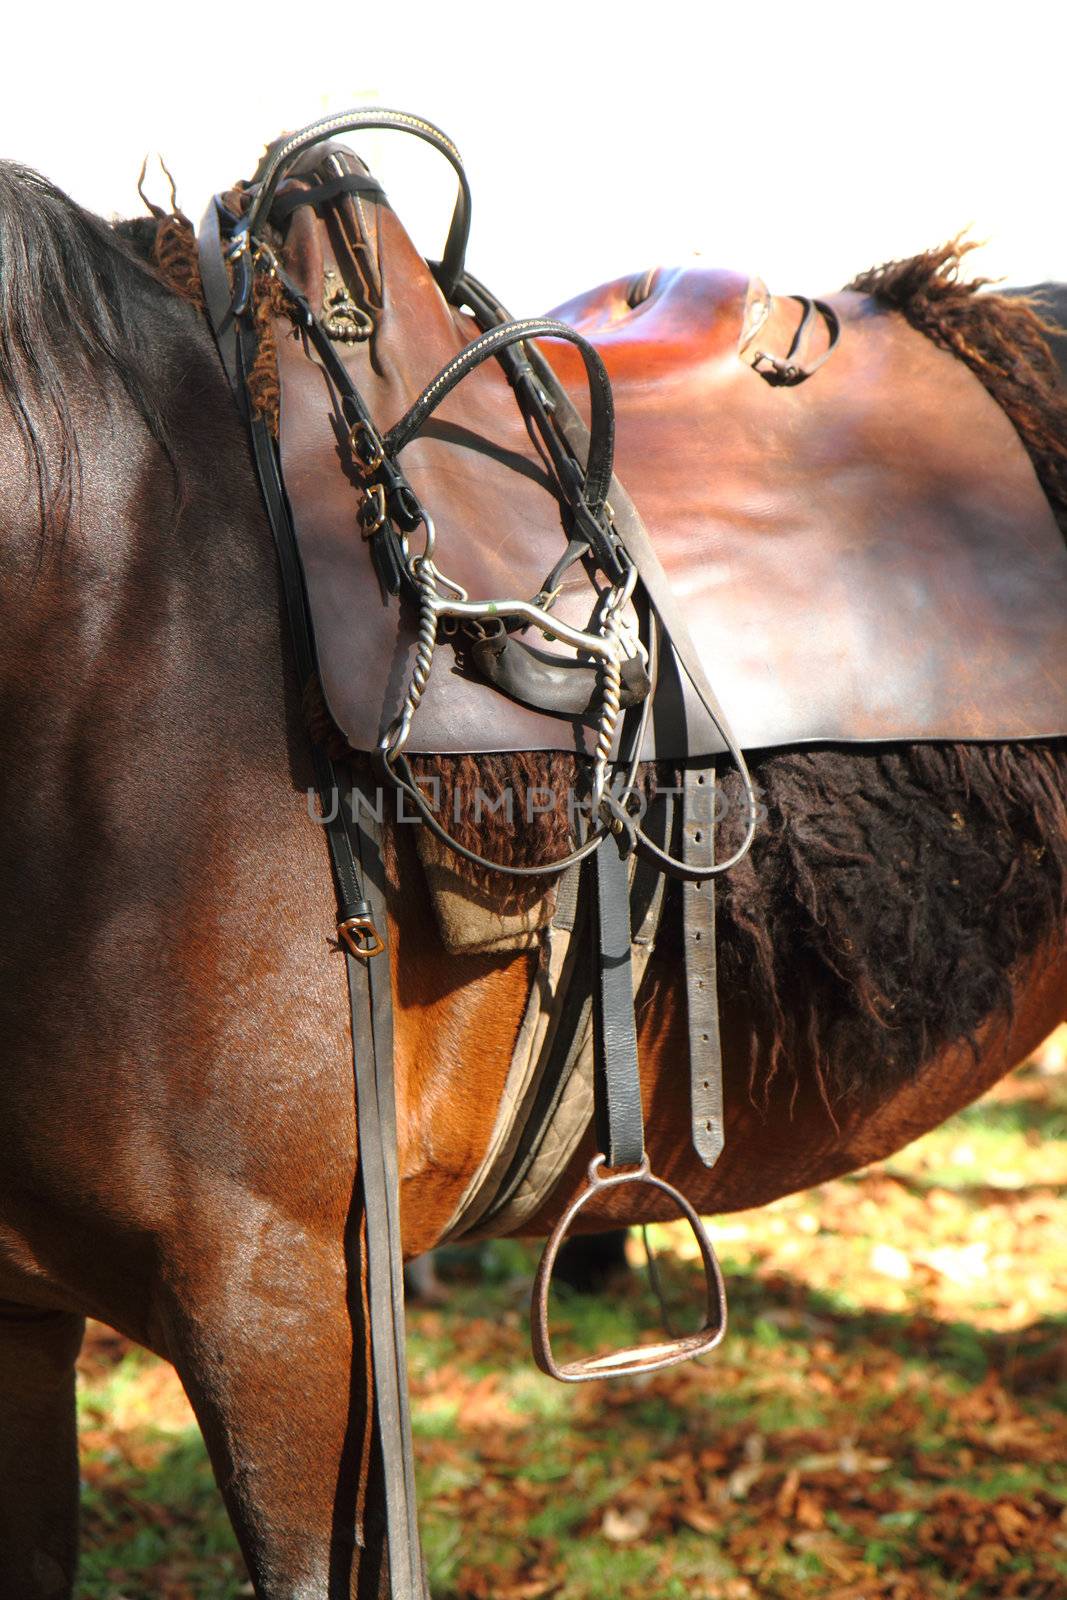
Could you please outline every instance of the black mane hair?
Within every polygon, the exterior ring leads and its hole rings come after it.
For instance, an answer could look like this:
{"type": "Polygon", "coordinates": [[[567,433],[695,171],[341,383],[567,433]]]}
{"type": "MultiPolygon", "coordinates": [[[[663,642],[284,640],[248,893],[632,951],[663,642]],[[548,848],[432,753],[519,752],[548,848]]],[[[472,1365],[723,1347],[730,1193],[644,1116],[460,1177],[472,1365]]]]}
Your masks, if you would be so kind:
{"type": "Polygon", "coordinates": [[[88,394],[106,404],[122,394],[168,460],[178,491],[180,482],[174,448],[160,404],[160,382],[148,337],[161,305],[174,301],[155,273],[114,228],[73,201],[39,174],[18,164],[0,161],[0,394],[12,417],[33,477],[43,535],[61,542],[76,512],[81,476],[77,412],[79,395],[88,394]]]}

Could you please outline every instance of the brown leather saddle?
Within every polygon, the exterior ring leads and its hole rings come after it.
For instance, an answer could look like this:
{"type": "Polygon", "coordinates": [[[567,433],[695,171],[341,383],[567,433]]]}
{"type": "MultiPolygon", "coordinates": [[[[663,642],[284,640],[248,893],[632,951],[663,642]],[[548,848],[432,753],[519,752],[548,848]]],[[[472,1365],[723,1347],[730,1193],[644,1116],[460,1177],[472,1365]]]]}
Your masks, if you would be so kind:
{"type": "MultiPolygon", "coordinates": [[[[733,273],[695,269],[657,272],[634,307],[624,280],[590,292],[552,313],[584,333],[604,359],[615,395],[617,474],[640,512],[721,703],[743,749],[819,741],[1028,738],[1056,733],[1067,721],[1067,551],[1025,451],[1007,418],[965,366],[863,295],[834,296],[842,331],[838,350],[809,382],[771,386],[752,362],[765,346],[785,350],[797,309],[733,273]]],[[[356,749],[372,749],[398,711],[416,647],[413,616],[380,600],[369,544],[354,537],[353,486],[339,469],[328,382],[292,337],[279,341],[283,396],[280,449],[315,622],[322,684],[332,715],[356,749]]],[[[560,517],[505,374],[496,363],[471,373],[404,453],[405,471],[434,516],[440,565],[474,597],[535,596],[560,552],[560,517]]],[[[374,332],[338,351],[377,418],[393,419],[478,330],[446,300],[393,213],[382,203],[361,206],[364,252],[380,262],[382,305],[373,307],[374,332]]],[[[409,749],[436,753],[575,747],[575,722],[548,709],[550,669],[513,648],[544,643],[527,629],[498,641],[520,665],[503,698],[490,644],[473,653],[462,636],[436,665],[410,729],[409,749]]],[[[351,277],[355,253],[307,208],[293,214],[285,257],[311,303],[321,303],[324,283],[351,277]]],[[[649,727],[644,754],[680,755],[723,748],[689,693],[684,724],[649,727]]],[[[583,406],[584,370],[572,348],[558,341],[540,346],[574,401],[583,406]]],[[[555,613],[580,627],[588,611],[587,588],[579,571],[566,577],[555,613]]]]}
{"type": "MultiPolygon", "coordinates": [[[[723,1284],[705,1229],[684,1197],[650,1173],[644,1147],[631,966],[631,926],[650,921],[649,874],[681,879],[694,1145],[709,1166],[722,1150],[722,1084],[715,994],[713,881],[748,850],[758,813],[742,750],[816,740],[1029,739],[1067,732],[1067,550],[1018,437],[974,376],[903,323],[859,295],[774,300],[760,283],[718,271],[662,272],[596,289],[549,317],[516,322],[464,266],[470,195],[455,147],[430,123],[378,109],[328,118],[275,145],[242,195],[213,203],[201,232],[202,281],[221,355],[244,410],[278,551],[299,674],[320,679],[334,722],[456,852],[489,867],[477,851],[455,842],[416,781],[409,752],[574,751],[584,780],[570,847],[556,860],[516,871],[558,879],[571,930],[590,939],[595,1113],[601,1156],[547,1246],[534,1296],[535,1358],[565,1381],[657,1368],[713,1348],[726,1328],[723,1284]],[[554,1255],[577,1212],[602,1187],[649,1183],[669,1196],[694,1229],[706,1271],[705,1322],[693,1336],[561,1366],[552,1353],[546,1306],[554,1255]],[[442,261],[428,264],[415,250],[375,180],[351,154],[322,144],[338,132],[376,126],[415,133],[449,159],[460,193],[442,261]],[[724,861],[715,854],[717,759],[725,751],[740,770],[749,806],[741,845],[724,861]],[[635,787],[641,761],[672,758],[681,780],[645,813],[635,787]],[[274,344],[281,400],[274,416],[255,377],[274,344]]],[[[374,795],[319,744],[313,752],[337,886],[352,1005],[376,1404],[386,1472],[391,1594],[422,1596],[408,1436],[384,885],[374,795]]],[[[500,1193],[521,1179],[522,1140],[500,1193]]],[[[549,1072],[540,1097],[560,1090],[549,1072]]]]}

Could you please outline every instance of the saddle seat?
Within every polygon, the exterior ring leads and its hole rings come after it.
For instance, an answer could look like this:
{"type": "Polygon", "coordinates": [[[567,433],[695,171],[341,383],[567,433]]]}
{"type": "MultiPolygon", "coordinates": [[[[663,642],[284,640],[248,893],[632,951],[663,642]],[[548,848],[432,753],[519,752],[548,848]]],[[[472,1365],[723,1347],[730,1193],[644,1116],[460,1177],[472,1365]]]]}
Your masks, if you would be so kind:
{"type": "MultiPolygon", "coordinates": [[[[743,749],[819,741],[992,740],[1056,736],[1067,721],[1067,548],[1013,425],[966,367],[870,298],[849,292],[830,297],[842,331],[834,357],[799,385],[771,385],[757,368],[762,351],[786,344],[799,312],[742,274],[681,268],[613,282],[570,301],[555,312],[599,349],[615,390],[617,476],[638,508],[684,612],[696,648],[743,749]]],[[[396,715],[411,675],[417,623],[412,608],[385,599],[357,518],[359,494],[329,382],[286,322],[279,322],[280,454],[312,612],[323,692],[333,718],[355,749],[373,749],[396,715]]],[[[406,474],[436,524],[436,562],[474,598],[535,596],[562,550],[559,508],[501,367],[492,360],[472,370],[403,453],[406,474]]],[[[281,258],[314,308],[344,289],[365,314],[368,336],[335,347],[383,429],[400,417],[426,382],[480,332],[474,321],[450,305],[386,201],[360,195],[290,212],[281,258]]],[[[443,754],[584,748],[591,737],[581,723],[502,696],[459,648],[440,650],[408,739],[410,751],[443,754]]],[[[658,716],[641,754],[679,757],[723,748],[699,703],[689,699],[685,717],[658,716]]],[[[586,408],[584,367],[573,346],[547,339],[540,346],[581,410],[586,408]]],[[[590,587],[580,566],[565,578],[556,613],[580,628],[589,621],[590,587]]],[[[331,152],[328,171],[364,171],[354,157],[331,152]]],[[[553,644],[530,632],[519,636],[551,653],[553,644]]]]}

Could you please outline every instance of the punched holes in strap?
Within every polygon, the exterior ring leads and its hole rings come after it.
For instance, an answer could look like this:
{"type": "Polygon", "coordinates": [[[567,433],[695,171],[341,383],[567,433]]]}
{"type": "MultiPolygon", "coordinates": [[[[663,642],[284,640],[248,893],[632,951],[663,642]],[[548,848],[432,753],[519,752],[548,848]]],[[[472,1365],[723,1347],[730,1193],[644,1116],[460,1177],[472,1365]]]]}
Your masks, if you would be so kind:
{"type": "MultiPolygon", "coordinates": [[[[706,1166],[714,1166],[724,1146],[722,1060],[717,990],[715,926],[715,879],[683,882],[683,925],[691,1088],[692,1137],[696,1151],[706,1166]]],[[[715,864],[714,833],[716,790],[714,769],[685,768],[683,778],[683,855],[688,866],[709,868],[715,864]]]]}

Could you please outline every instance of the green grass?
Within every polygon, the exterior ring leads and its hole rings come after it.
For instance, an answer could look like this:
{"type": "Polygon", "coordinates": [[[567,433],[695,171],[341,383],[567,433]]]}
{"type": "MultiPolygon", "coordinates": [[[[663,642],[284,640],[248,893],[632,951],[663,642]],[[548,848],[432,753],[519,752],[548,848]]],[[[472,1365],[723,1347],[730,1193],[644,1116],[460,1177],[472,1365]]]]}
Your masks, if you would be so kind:
{"type": "Polygon", "coordinates": [[[192,1595],[218,1600],[231,1600],[248,1593],[247,1576],[221,1502],[199,1431],[194,1426],[163,1440],[147,1427],[137,1441],[142,1447],[158,1442],[161,1452],[152,1467],[139,1470],[121,1459],[109,1459],[106,1450],[94,1458],[108,1468],[100,1483],[83,1488],[83,1546],[78,1594],[88,1600],[157,1600],[166,1585],[184,1585],[192,1595]]]}

